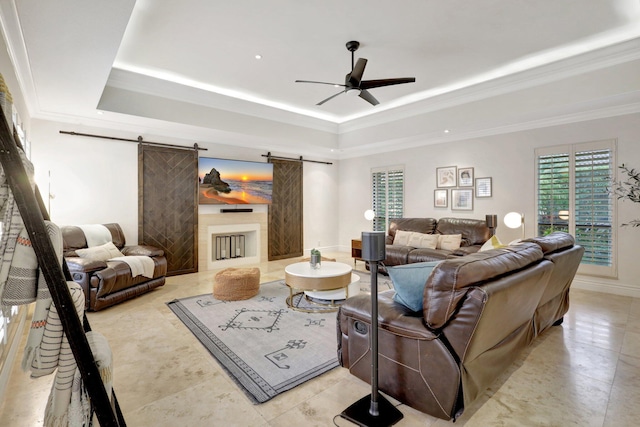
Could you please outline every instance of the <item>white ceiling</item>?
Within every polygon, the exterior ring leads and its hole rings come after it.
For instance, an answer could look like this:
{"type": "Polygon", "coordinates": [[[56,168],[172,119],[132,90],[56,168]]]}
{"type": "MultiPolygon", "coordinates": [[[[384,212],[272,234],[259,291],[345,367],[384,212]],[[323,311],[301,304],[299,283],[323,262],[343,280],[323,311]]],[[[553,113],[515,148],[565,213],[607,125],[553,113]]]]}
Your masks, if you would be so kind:
{"type": "Polygon", "coordinates": [[[295,0],[249,0],[237,1],[187,0],[42,1],[34,0],[3,0],[0,9],[3,28],[31,116],[77,123],[116,120],[96,117],[99,109],[114,113],[118,121],[151,128],[151,113],[136,110],[124,100],[100,101],[112,87],[205,106],[306,125],[306,119],[339,133],[339,126],[377,113],[399,111],[407,105],[489,81],[498,81],[518,73],[640,37],[640,0],[405,0],[397,3],[386,0],[363,0],[310,2],[295,0]],[[344,94],[319,107],[314,104],[340,90],[331,86],[293,83],[297,79],[342,83],[352,64],[344,44],[351,39],[362,43],[355,56],[369,59],[364,79],[415,77],[416,83],[374,89],[370,91],[381,103],[377,106],[344,94]]]}

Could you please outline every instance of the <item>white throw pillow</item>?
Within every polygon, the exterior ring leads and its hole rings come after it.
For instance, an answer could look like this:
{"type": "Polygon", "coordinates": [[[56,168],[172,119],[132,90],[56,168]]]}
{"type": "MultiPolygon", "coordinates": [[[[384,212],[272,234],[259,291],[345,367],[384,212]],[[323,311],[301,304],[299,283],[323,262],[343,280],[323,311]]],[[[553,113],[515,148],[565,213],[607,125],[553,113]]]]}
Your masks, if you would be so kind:
{"type": "Polygon", "coordinates": [[[438,241],[438,235],[413,232],[409,240],[408,246],[419,248],[423,248],[436,249],[438,241]]]}
{"type": "Polygon", "coordinates": [[[455,235],[439,235],[438,240],[437,249],[451,250],[452,251],[460,248],[462,236],[460,233],[455,235]]]}
{"type": "Polygon", "coordinates": [[[393,245],[408,246],[409,244],[409,240],[411,236],[412,232],[405,231],[401,230],[397,230],[393,241],[393,245]]]}
{"type": "Polygon", "coordinates": [[[410,235],[407,245],[410,246],[415,247],[419,247],[423,233],[411,232],[410,235]]]}
{"type": "Polygon", "coordinates": [[[75,251],[79,257],[94,260],[104,261],[108,260],[112,258],[124,256],[112,242],[107,243],[99,246],[95,246],[88,248],[82,249],[78,249],[75,251]]]}
{"type": "Polygon", "coordinates": [[[505,245],[499,240],[497,236],[494,235],[488,240],[483,244],[479,251],[483,251],[505,247],[505,245]]]}

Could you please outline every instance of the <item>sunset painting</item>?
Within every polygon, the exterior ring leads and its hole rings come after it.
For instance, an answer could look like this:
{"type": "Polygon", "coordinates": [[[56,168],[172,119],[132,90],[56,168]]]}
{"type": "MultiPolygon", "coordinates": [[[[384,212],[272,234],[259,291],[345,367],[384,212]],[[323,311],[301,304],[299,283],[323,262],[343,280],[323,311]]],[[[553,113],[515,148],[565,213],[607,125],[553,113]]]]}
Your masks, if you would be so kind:
{"type": "Polygon", "coordinates": [[[270,204],[272,199],[273,177],[273,164],[267,163],[200,157],[198,169],[199,193],[199,204],[270,204]]]}

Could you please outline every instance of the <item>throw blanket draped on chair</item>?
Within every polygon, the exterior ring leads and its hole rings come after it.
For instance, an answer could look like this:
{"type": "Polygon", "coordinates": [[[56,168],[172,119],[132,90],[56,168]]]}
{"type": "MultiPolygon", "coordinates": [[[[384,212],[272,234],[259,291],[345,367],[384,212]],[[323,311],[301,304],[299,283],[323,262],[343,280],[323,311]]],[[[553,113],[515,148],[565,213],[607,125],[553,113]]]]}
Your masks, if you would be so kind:
{"type": "Polygon", "coordinates": [[[81,228],[85,236],[87,243],[87,247],[99,246],[112,241],[112,236],[108,228],[101,224],[90,224],[86,225],[79,225],[79,228],[81,228]]]}
{"type": "Polygon", "coordinates": [[[132,273],[132,277],[137,277],[135,276],[142,275],[148,278],[153,278],[154,268],[155,270],[155,264],[152,258],[148,256],[137,256],[129,255],[127,256],[117,257],[109,259],[109,261],[117,261],[124,262],[128,264],[130,268],[132,273]]]}

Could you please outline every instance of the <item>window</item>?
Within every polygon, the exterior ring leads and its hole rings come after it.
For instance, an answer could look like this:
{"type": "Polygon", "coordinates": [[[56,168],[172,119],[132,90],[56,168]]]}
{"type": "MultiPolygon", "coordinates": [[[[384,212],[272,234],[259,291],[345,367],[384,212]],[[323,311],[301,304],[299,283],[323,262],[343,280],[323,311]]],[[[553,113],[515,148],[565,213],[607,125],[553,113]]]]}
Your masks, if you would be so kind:
{"type": "Polygon", "coordinates": [[[373,227],[373,231],[386,231],[389,218],[403,218],[404,194],[404,172],[403,167],[393,167],[372,169],[372,208],[374,212],[373,227]]]}
{"type": "Polygon", "coordinates": [[[537,168],[537,235],[544,235],[557,230],[568,232],[575,236],[577,243],[584,247],[585,251],[580,269],[580,273],[616,277],[615,250],[615,202],[608,189],[615,172],[615,141],[601,141],[597,142],[543,148],[536,150],[537,168]]]}

